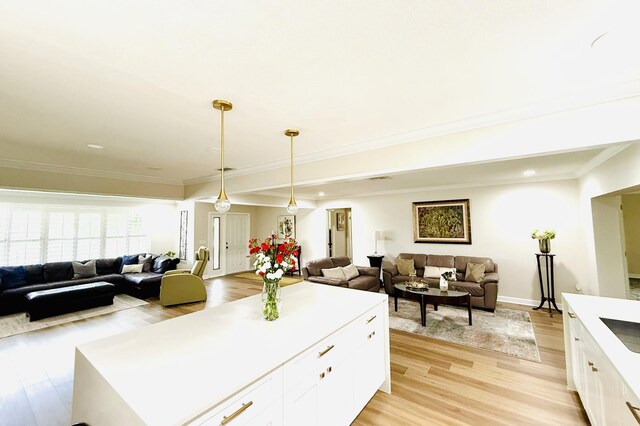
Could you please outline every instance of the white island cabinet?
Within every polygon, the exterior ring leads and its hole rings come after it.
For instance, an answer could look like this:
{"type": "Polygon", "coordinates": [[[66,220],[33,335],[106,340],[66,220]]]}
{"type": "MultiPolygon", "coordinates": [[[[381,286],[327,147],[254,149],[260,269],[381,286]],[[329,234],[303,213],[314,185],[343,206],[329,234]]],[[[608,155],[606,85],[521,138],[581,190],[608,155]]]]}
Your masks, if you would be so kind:
{"type": "Polygon", "coordinates": [[[640,302],[636,301],[570,294],[563,294],[563,315],[568,388],[577,391],[592,425],[640,425],[640,406],[638,398],[640,391],[640,354],[630,350],[606,325],[602,318],[636,323],[640,323],[640,302]]]}
{"type": "Polygon", "coordinates": [[[355,418],[378,389],[391,393],[387,295],[304,282],[282,288],[283,309],[279,320],[268,322],[260,314],[260,295],[254,296],[82,345],[76,348],[72,419],[73,423],[84,422],[93,426],[110,425],[347,425],[355,418]]]}

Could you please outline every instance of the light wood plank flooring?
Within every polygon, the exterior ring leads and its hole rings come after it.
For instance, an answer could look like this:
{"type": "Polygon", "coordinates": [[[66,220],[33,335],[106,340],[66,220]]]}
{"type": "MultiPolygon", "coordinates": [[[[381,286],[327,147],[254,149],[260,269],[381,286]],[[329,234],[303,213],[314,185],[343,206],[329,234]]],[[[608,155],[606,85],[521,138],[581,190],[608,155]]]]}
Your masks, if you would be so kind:
{"type": "MultiPolygon", "coordinates": [[[[479,350],[399,331],[391,330],[392,395],[378,392],[355,421],[353,425],[454,425],[589,424],[576,393],[566,390],[561,314],[551,318],[546,314],[515,305],[507,305],[511,308],[530,311],[542,360],[541,364],[521,360],[492,352],[479,350]]],[[[164,309],[153,300],[151,304],[46,329],[0,339],[0,425],[69,425],[70,420],[73,374],[74,347],[81,343],[143,326],[255,294],[261,291],[261,282],[228,276],[206,281],[209,298],[207,302],[164,309]]]]}

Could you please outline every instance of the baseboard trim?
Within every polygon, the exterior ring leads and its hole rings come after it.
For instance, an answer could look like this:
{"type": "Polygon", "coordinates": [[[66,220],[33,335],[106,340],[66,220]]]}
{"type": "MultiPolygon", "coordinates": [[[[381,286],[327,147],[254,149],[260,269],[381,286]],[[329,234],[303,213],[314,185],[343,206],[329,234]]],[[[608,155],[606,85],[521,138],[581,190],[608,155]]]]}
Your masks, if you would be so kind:
{"type": "MultiPolygon", "coordinates": [[[[516,304],[520,305],[536,307],[540,304],[540,300],[527,299],[511,297],[503,296],[498,296],[497,300],[500,302],[516,304]]],[[[562,305],[560,300],[556,300],[556,303],[562,311],[562,305]]],[[[545,308],[547,305],[545,302],[545,308]]],[[[552,307],[553,309],[553,304],[552,307]]]]}
{"type": "Polygon", "coordinates": [[[640,279],[640,274],[628,274],[628,276],[629,278],[640,279]]]}

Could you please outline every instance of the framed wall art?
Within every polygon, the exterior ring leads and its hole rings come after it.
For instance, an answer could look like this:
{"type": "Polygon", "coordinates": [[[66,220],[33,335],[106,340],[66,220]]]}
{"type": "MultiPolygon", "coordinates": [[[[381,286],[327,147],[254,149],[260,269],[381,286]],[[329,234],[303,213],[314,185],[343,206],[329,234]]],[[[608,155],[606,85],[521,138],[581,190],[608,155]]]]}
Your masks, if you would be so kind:
{"type": "Polygon", "coordinates": [[[295,220],[295,215],[279,215],[277,218],[277,239],[284,239],[286,235],[291,237],[296,238],[295,220]]]}
{"type": "Polygon", "coordinates": [[[417,243],[448,243],[471,244],[471,231],[470,222],[469,199],[456,200],[413,202],[413,221],[414,241],[417,243]]]}
{"type": "Polygon", "coordinates": [[[345,230],[345,226],[346,216],[344,212],[337,212],[336,215],[336,230],[339,231],[343,231],[345,230]]]}

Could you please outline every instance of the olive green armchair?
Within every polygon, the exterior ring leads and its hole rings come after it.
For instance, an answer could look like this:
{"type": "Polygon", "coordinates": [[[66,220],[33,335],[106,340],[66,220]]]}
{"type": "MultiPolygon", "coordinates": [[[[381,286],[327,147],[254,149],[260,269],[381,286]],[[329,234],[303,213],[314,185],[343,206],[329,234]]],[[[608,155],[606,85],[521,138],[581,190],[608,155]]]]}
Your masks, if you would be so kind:
{"type": "Polygon", "coordinates": [[[200,247],[196,253],[195,257],[196,261],[191,269],[180,269],[167,271],[162,278],[160,290],[160,304],[164,307],[178,304],[207,301],[207,294],[203,279],[204,271],[209,258],[209,250],[205,247],[200,247]]]}

